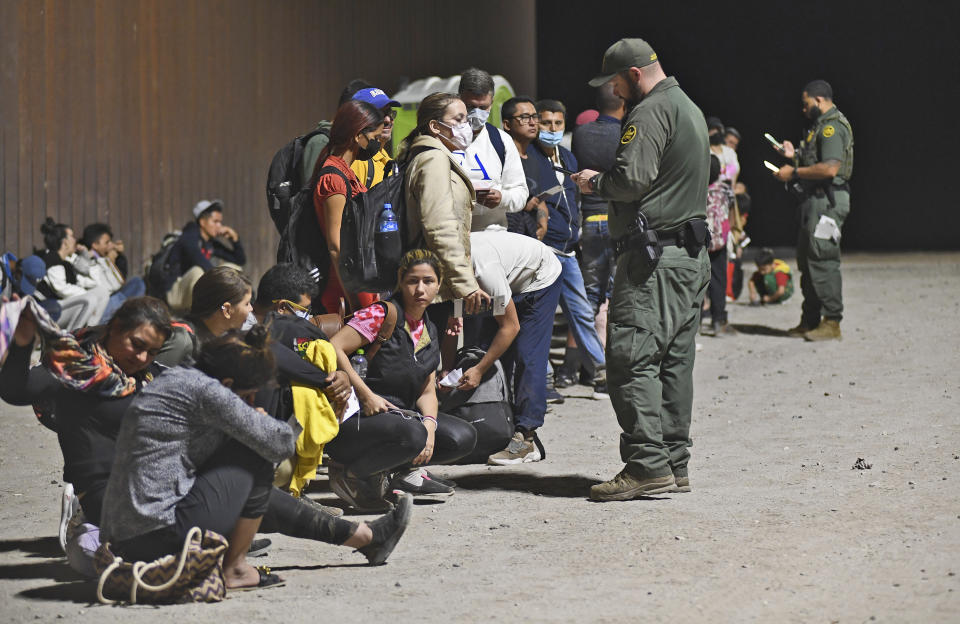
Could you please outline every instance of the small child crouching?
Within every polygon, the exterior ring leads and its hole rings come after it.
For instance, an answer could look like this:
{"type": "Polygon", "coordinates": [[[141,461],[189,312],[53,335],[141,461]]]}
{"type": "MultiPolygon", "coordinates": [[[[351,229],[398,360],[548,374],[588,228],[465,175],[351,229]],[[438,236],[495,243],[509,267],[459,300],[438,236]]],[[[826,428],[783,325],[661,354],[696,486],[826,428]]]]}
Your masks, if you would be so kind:
{"type": "Polygon", "coordinates": [[[793,293],[794,289],[790,267],[784,261],[775,258],[772,249],[764,248],[757,257],[756,262],[758,270],[754,272],[748,285],[751,305],[779,303],[786,301],[793,293]]]}

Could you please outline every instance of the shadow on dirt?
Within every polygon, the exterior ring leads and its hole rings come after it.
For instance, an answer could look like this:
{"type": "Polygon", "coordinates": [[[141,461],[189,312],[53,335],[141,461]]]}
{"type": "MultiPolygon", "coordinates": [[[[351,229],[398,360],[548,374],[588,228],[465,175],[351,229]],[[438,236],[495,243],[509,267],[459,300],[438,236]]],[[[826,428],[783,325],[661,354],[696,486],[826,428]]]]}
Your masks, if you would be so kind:
{"type": "Polygon", "coordinates": [[[43,562],[0,565],[0,580],[27,579],[49,579],[60,582],[67,582],[83,579],[81,575],[68,566],[65,560],[43,562]]]}
{"type": "Polygon", "coordinates": [[[49,537],[0,540],[0,552],[22,551],[32,557],[39,557],[50,558],[63,556],[63,552],[60,548],[57,537],[49,537]]]}
{"type": "Polygon", "coordinates": [[[570,498],[586,498],[589,494],[590,487],[601,482],[599,480],[578,475],[555,475],[545,476],[527,473],[503,472],[486,472],[461,475],[456,478],[457,489],[470,490],[502,490],[526,492],[544,496],[570,498]]]}
{"type": "Polygon", "coordinates": [[[788,338],[792,338],[786,330],[755,324],[731,324],[734,329],[741,333],[749,335],[755,335],[788,338]]]}
{"type": "Polygon", "coordinates": [[[34,600],[38,600],[62,602],[70,602],[90,606],[94,606],[96,602],[96,582],[89,580],[80,580],[71,582],[29,589],[18,593],[18,597],[34,600]]]}

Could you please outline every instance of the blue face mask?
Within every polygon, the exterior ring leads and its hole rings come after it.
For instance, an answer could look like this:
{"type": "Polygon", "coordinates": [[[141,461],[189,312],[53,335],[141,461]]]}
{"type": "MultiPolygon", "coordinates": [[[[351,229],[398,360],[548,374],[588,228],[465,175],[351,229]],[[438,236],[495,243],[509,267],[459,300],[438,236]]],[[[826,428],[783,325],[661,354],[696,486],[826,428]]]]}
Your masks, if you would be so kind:
{"type": "Polygon", "coordinates": [[[540,142],[551,147],[559,145],[563,137],[563,131],[552,131],[540,130],[539,137],[540,142]]]}

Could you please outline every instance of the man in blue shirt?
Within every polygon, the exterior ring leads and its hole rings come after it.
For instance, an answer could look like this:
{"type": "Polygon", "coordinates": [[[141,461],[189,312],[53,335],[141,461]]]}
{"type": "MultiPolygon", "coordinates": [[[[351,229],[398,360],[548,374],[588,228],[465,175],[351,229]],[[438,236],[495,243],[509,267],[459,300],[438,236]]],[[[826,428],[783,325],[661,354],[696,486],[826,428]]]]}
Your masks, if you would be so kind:
{"type": "MultiPolygon", "coordinates": [[[[583,277],[587,296],[596,314],[603,303],[609,298],[616,267],[608,230],[608,201],[594,194],[581,196],[581,209],[583,221],[583,230],[580,243],[583,277]]],[[[581,167],[601,171],[609,171],[614,166],[621,133],[621,120],[625,112],[624,100],[613,93],[612,85],[608,83],[597,90],[597,108],[600,113],[596,120],[577,127],[573,133],[572,151],[581,167]]]]}
{"type": "Polygon", "coordinates": [[[580,237],[580,208],[578,203],[576,185],[569,176],[554,169],[559,166],[569,171],[579,171],[577,160],[571,152],[559,144],[564,134],[566,109],[561,102],[554,100],[542,100],[536,104],[540,119],[539,138],[528,147],[527,153],[537,177],[537,186],[546,196],[540,196],[547,204],[549,213],[547,231],[542,241],[552,248],[562,266],[560,303],[577,346],[588,356],[596,373],[594,381],[594,398],[601,399],[608,398],[606,391],[605,362],[603,347],[596,332],[594,311],[586,295],[583,277],[575,253],[580,237]],[[562,191],[551,195],[548,190],[562,185],[562,191]]]}

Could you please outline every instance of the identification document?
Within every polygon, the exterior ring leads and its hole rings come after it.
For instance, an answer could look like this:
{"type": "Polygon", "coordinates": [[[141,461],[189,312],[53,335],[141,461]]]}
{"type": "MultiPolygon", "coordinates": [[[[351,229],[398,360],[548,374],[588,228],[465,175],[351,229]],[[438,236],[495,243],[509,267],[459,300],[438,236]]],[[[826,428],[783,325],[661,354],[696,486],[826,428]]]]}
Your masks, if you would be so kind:
{"type": "Polygon", "coordinates": [[[463,375],[463,370],[459,368],[453,370],[439,381],[439,385],[451,388],[455,388],[458,386],[459,382],[463,375]]]}

